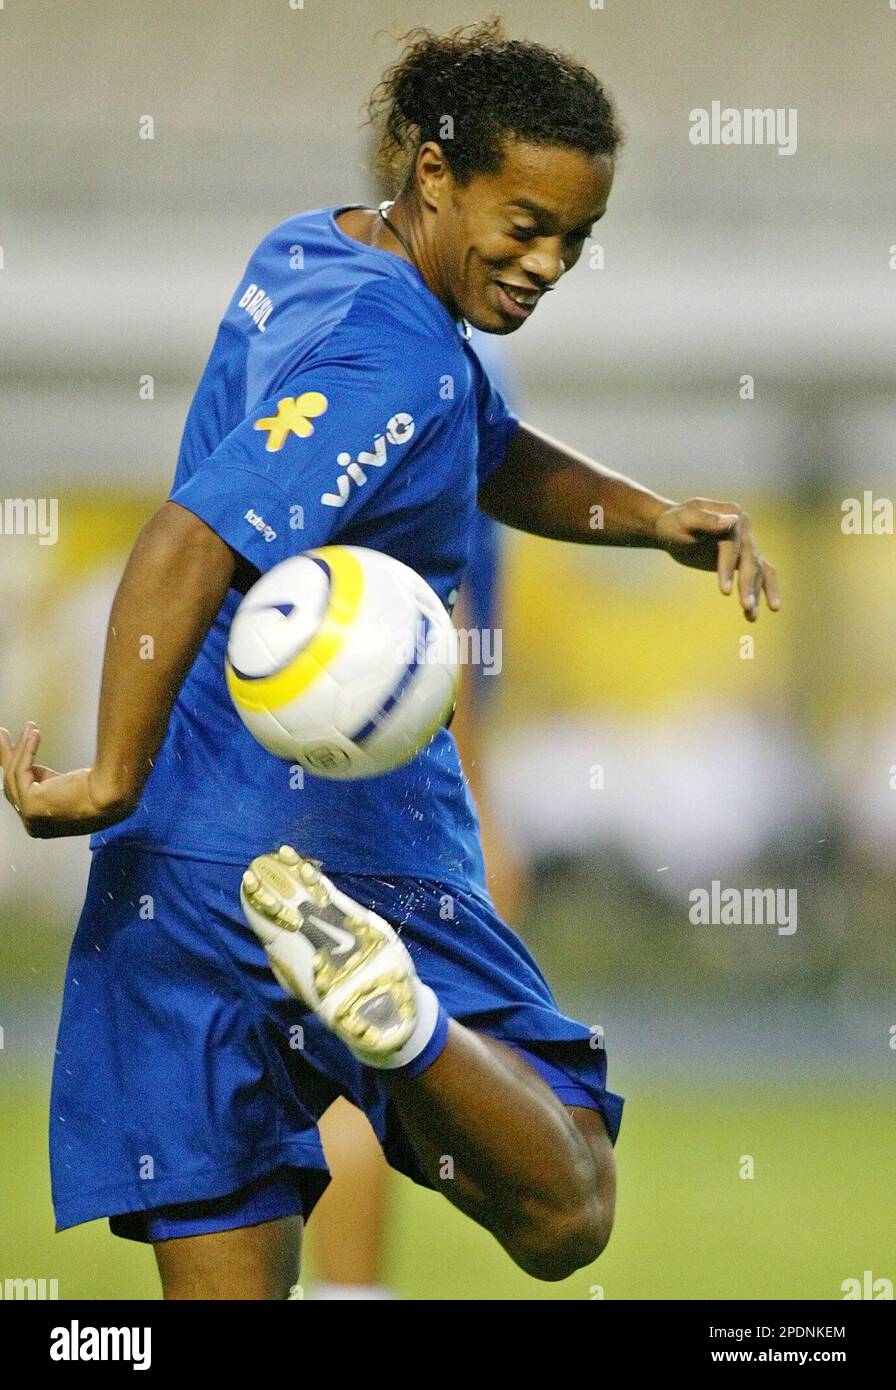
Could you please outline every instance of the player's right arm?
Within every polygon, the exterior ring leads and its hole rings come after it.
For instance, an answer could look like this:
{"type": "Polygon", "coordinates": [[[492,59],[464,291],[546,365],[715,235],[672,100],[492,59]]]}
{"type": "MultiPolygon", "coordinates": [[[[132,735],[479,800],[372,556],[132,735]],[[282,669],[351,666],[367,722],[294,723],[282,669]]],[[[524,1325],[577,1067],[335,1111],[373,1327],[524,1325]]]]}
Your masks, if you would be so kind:
{"type": "Polygon", "coordinates": [[[452,408],[440,391],[444,362],[425,335],[415,335],[390,287],[372,286],[361,291],[317,358],[310,358],[276,396],[264,400],[175,488],[168,502],[145,527],[130,558],[113,605],[104,660],[97,752],[93,766],[62,775],[33,764],[41,736],[29,723],[15,746],[5,731],[0,732],[5,795],[17,809],[29,834],[43,838],[95,832],[123,820],[135,808],[165,734],[176,695],[241,565],[245,573],[262,572],[299,551],[326,544],[337,529],[346,527],[452,408]]]}
{"type": "Polygon", "coordinates": [[[195,514],[168,500],[143,529],[130,556],[114,600],[107,633],[101,689],[96,757],[93,766],[61,774],[34,763],[41,737],[35,725],[28,723],[14,745],[6,729],[0,730],[0,747],[5,795],[18,812],[28,833],[38,839],[88,833],[106,828],[132,813],[162,742],[176,695],[233,581],[239,559],[233,549],[195,514]]]}

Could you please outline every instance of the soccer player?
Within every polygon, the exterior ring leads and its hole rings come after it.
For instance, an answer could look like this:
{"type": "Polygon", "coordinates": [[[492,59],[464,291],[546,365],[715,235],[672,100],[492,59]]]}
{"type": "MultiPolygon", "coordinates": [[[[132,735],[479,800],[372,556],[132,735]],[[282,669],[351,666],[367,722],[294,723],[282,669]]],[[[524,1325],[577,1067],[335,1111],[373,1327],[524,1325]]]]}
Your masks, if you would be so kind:
{"type": "Polygon", "coordinates": [[[190,411],[171,495],[138,537],[114,601],[106,644],[95,763],[62,775],[35,763],[40,735],[29,722],[16,742],[0,735],[5,792],[33,837],[93,833],[94,860],[66,980],[51,1103],[51,1165],[58,1227],[107,1216],[118,1234],[153,1243],[166,1298],[285,1298],[297,1279],[301,1225],[327,1181],[315,1120],[338,1094],[366,1111],[391,1163],[438,1190],[493,1234],[516,1263],[538,1279],[559,1280],[598,1256],[610,1236],[614,1203],[614,1146],[623,1102],[606,1087],[606,1056],[587,1026],[561,1014],[531,956],[496,912],[485,889],[476,820],[449,731],[400,770],[351,784],[305,778],[258,746],[237,719],[221,676],[228,627],[241,595],[261,570],[325,541],[369,545],[410,564],[451,607],[465,566],[475,504],[507,524],[561,541],[654,548],[717,577],[753,621],[762,595],[777,609],[777,585],[740,506],[700,498],[676,504],[570,450],[511,416],[465,339],[468,324],[498,335],[518,330],[575,264],[609,197],[620,136],[612,103],[594,75],[570,59],[534,43],[507,42],[496,22],[443,37],[419,32],[375,95],[386,153],[406,158],[399,194],[389,209],[331,208],[295,216],[264,238],[232,298],[190,411]]]}

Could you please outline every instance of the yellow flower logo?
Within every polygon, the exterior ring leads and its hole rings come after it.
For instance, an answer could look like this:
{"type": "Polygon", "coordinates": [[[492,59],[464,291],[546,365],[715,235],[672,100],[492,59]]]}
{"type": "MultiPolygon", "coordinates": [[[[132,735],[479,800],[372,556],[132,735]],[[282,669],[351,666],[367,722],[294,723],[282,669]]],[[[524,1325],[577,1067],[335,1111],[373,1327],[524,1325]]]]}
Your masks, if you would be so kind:
{"type": "Polygon", "coordinates": [[[268,430],[267,451],[275,452],[281,449],[290,433],[303,438],[312,434],[315,430],[310,420],[324,413],[328,407],[327,397],[318,392],[307,392],[295,398],[284,398],[278,402],[277,415],[257,420],[254,425],[255,430],[268,430]]]}

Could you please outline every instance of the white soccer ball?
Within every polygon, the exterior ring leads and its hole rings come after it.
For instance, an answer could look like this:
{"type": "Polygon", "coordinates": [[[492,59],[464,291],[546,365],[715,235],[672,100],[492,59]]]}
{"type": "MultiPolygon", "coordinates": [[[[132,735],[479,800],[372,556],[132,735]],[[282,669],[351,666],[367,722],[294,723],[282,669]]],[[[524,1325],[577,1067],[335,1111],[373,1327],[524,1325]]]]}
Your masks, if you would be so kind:
{"type": "Polygon", "coordinates": [[[226,681],[239,717],[263,747],[321,777],[345,781],[385,773],[408,761],[428,743],[454,710],[459,669],[456,634],[446,609],[429,585],[413,569],[382,553],[356,546],[326,546],[284,561],[263,575],[242,600],[231,625],[226,660],[226,681]]]}

